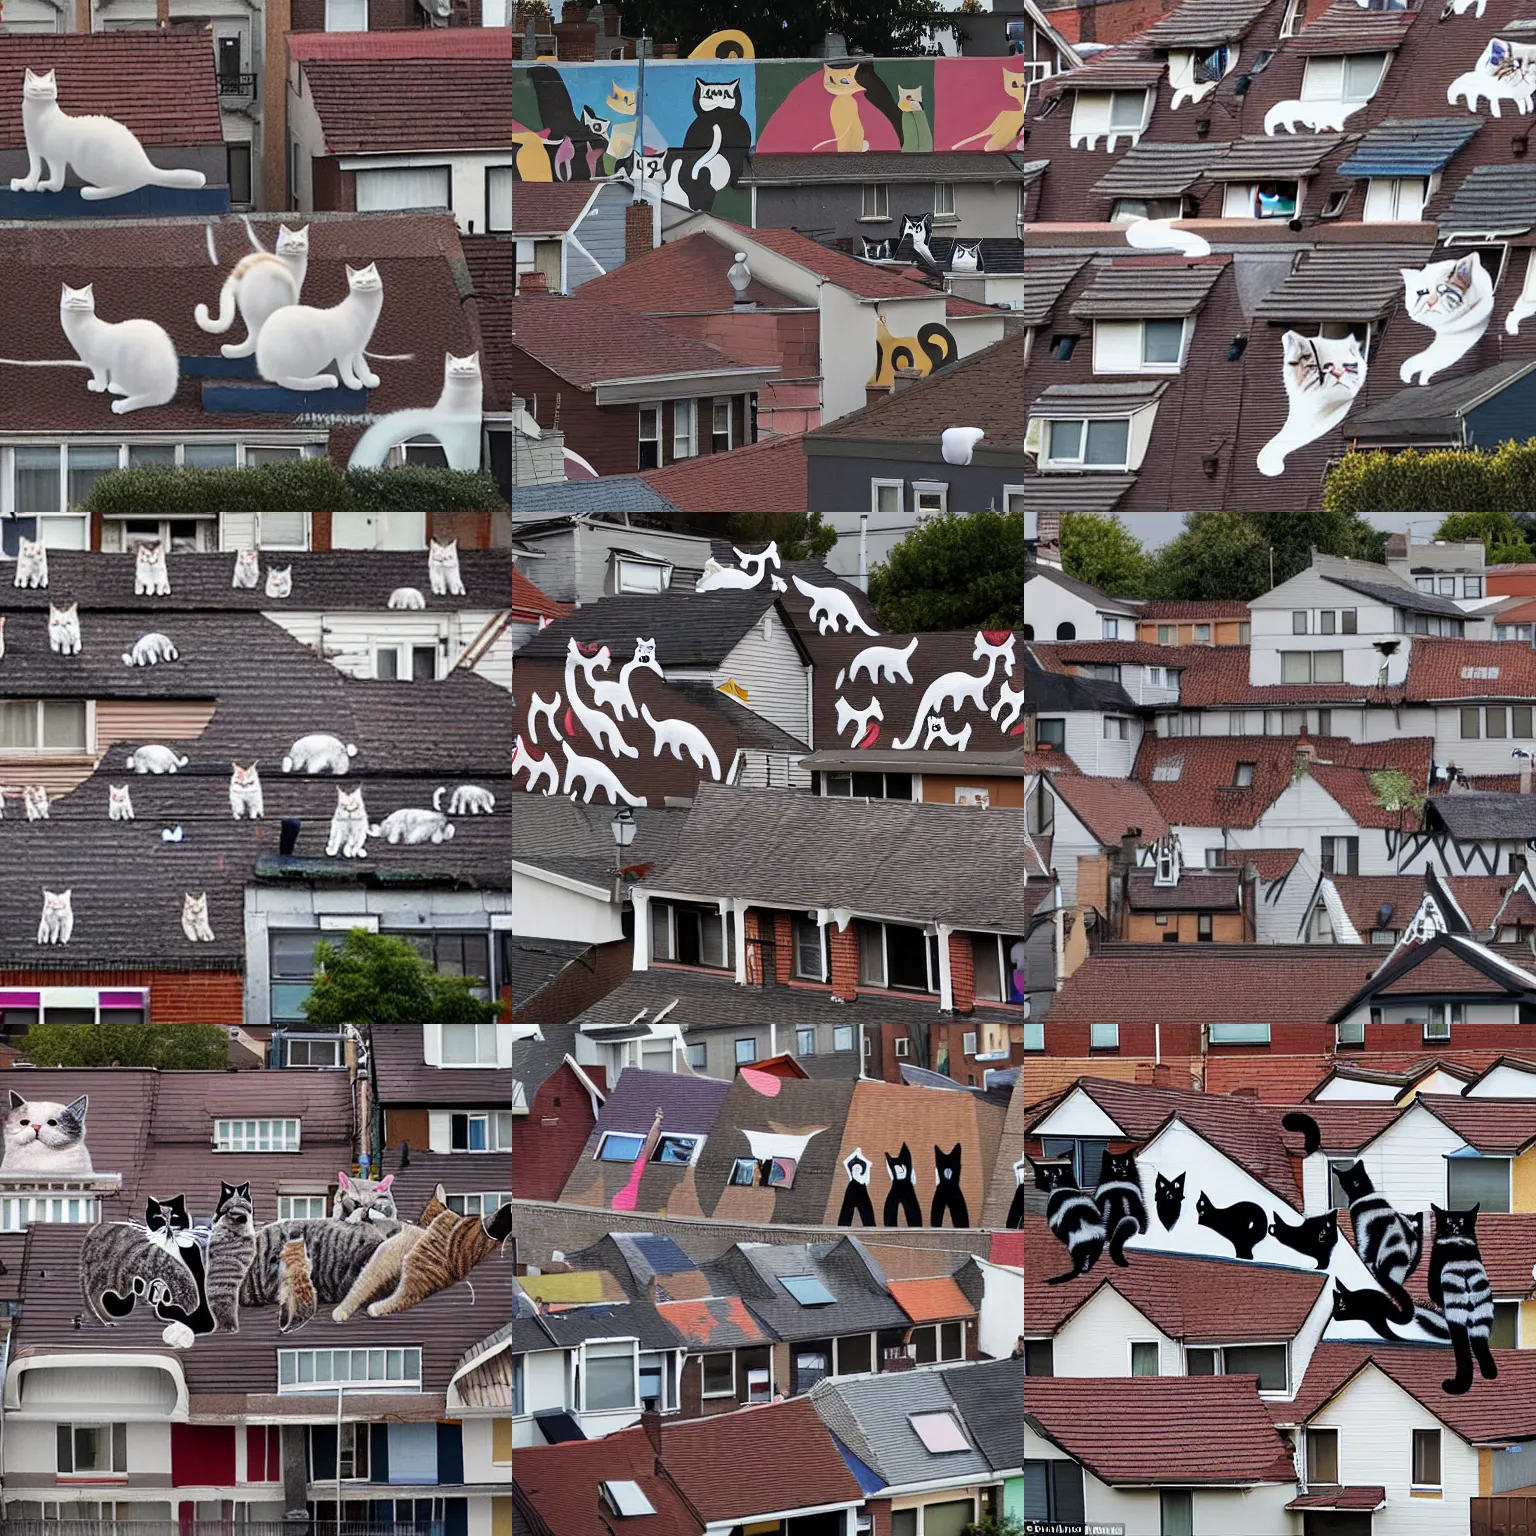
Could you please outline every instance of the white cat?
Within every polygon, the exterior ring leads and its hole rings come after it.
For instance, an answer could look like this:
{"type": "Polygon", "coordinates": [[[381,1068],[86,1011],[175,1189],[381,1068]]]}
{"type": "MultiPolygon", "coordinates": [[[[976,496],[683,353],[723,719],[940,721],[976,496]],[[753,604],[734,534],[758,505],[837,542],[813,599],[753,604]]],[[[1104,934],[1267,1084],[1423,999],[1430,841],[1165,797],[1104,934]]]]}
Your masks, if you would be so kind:
{"type": "Polygon", "coordinates": [[[443,387],[435,406],[427,409],[409,409],[392,412],[371,424],[359,440],[348,462],[348,469],[384,467],[391,449],[418,435],[432,438],[442,446],[450,469],[475,473],[481,465],[482,379],[477,352],[464,359],[446,354],[443,387]]]}
{"type": "Polygon", "coordinates": [[[733,550],[739,563],[736,567],[723,566],[712,557],[707,559],[701,576],[695,584],[695,592],[700,593],[722,590],[745,590],[755,588],[761,584],[764,574],[771,568],[778,569],[781,564],[776,541],[772,541],[761,551],[749,554],[734,546],[733,550]]]}
{"type": "Polygon", "coordinates": [[[292,565],[281,570],[271,567],[266,568],[265,595],[271,598],[285,598],[291,595],[292,585],[292,565]]]}
{"type": "Polygon", "coordinates": [[[1268,477],[1282,474],[1288,454],[1339,427],[1366,380],[1367,362],[1354,335],[1341,338],[1306,337],[1290,330],[1283,336],[1284,386],[1290,404],[1287,419],[1279,432],[1264,445],[1257,457],[1257,468],[1268,477]]]}
{"type": "Polygon", "coordinates": [[[563,740],[560,744],[567,766],[562,792],[574,798],[574,787],[578,780],[584,785],[583,803],[590,804],[595,793],[600,789],[608,795],[610,804],[616,805],[620,799],[632,806],[645,806],[646,798],[633,796],[622,784],[610,768],[598,759],[583,757],[573,752],[567,742],[563,740]]]}
{"type": "Polygon", "coordinates": [[[195,896],[191,893],[185,893],[181,922],[186,938],[193,943],[210,943],[215,940],[209,921],[207,895],[205,891],[195,896]]]}
{"type": "Polygon", "coordinates": [[[457,538],[441,544],[434,539],[430,541],[429,560],[429,582],[432,593],[436,595],[465,595],[465,590],[460,573],[457,538]]]}
{"type": "Polygon", "coordinates": [[[37,940],[38,945],[67,945],[72,935],[74,918],[72,910],[72,888],[57,893],[43,889],[43,904],[37,940]]]}
{"type": "Polygon", "coordinates": [[[1402,269],[1409,317],[1436,334],[1430,346],[1406,360],[1400,368],[1402,382],[1427,385],[1434,374],[1454,364],[1480,340],[1490,322],[1494,306],[1493,282],[1487,270],[1477,256],[1469,254],[1462,258],[1432,263],[1420,269],[1402,269]]]}
{"type": "Polygon", "coordinates": [[[1171,218],[1155,219],[1141,218],[1132,220],[1125,225],[1126,242],[1133,249],[1150,252],[1176,252],[1192,258],[1208,256],[1212,251],[1209,242],[1203,237],[1188,231],[1174,227],[1176,221],[1171,218]]]}
{"type": "Polygon", "coordinates": [[[137,774],[175,774],[179,768],[187,767],[189,759],[160,744],[147,744],[129,754],[126,760],[126,766],[137,774]]]}
{"type": "MultiPolygon", "coordinates": [[[[867,647],[855,657],[849,669],[848,681],[856,680],[862,673],[867,673],[872,686],[882,681],[893,683],[899,678],[909,684],[913,682],[909,664],[918,646],[918,637],[914,636],[905,648],[878,646],[867,647]]],[[[840,678],[837,687],[843,686],[840,678]]]]}
{"type": "Polygon", "coordinates": [[[839,697],[836,701],[836,734],[840,738],[851,725],[853,729],[852,744],[856,746],[866,746],[878,736],[878,727],[874,727],[874,737],[870,737],[872,722],[884,720],[883,709],[878,698],[872,698],[867,706],[861,710],[851,706],[845,698],[839,697]]]}
{"type": "Polygon", "coordinates": [[[134,814],[129,785],[109,785],[109,821],[130,821],[134,819],[134,814]]]}
{"type": "Polygon", "coordinates": [[[680,719],[656,720],[642,700],[639,712],[653,733],[653,757],[660,756],[664,748],[669,749],[674,758],[681,762],[684,749],[699,769],[708,767],[716,782],[721,778],[721,767],[713,747],[705,733],[690,722],[680,719]]]}
{"type": "Polygon", "coordinates": [[[117,120],[101,116],[68,116],[58,107],[55,71],[40,75],[26,68],[24,76],[22,119],[28,157],[28,175],[11,180],[11,191],[62,191],[68,170],[72,167],[82,182],[81,197],[87,201],[118,197],[147,186],[201,189],[207,180],[203,173],[188,169],[161,169],[152,163],[135,134],[117,120]],[[44,181],[44,161],[49,171],[44,181]]]}
{"type": "Polygon", "coordinates": [[[337,804],[331,821],[326,856],[334,859],[338,854],[347,858],[367,856],[366,840],[369,833],[369,826],[361,787],[351,790],[337,789],[337,804]]]}
{"type": "Polygon", "coordinates": [[[27,822],[50,819],[50,804],[46,786],[40,785],[30,785],[23,788],[23,797],[27,822]]]}
{"type": "Polygon", "coordinates": [[[307,271],[309,243],[307,226],[294,231],[280,224],[274,252],[256,251],[241,258],[222,285],[218,315],[212,317],[206,305],[199,303],[193,313],[197,324],[205,332],[222,333],[231,329],[237,308],[246,325],[247,335],[241,342],[223,344],[220,349],[225,358],[247,357],[255,352],[260,331],[272,314],[281,308],[298,304],[307,271]]]}
{"type": "Polygon", "coordinates": [[[281,763],[284,774],[297,771],[312,775],[327,772],[337,776],[345,775],[349,769],[349,760],[357,755],[356,745],[346,744],[332,734],[316,733],[296,740],[281,763]]]}
{"type": "Polygon", "coordinates": [[[810,617],[817,624],[819,634],[840,633],[840,624],[845,626],[848,633],[858,631],[873,637],[878,633],[864,621],[849,594],[838,587],[817,587],[803,581],[797,574],[791,580],[799,593],[811,600],[810,617]]]}
{"type": "MultiPolygon", "coordinates": [[[[455,788],[449,801],[448,815],[469,815],[493,814],[495,806],[495,795],[478,785],[462,784],[455,788]]],[[[443,786],[434,791],[433,802],[434,809],[441,810],[441,798],[447,789],[443,786]]]]}
{"type": "Polygon", "coordinates": [[[1278,102],[1266,113],[1263,126],[1266,135],[1273,136],[1281,125],[1294,134],[1299,124],[1318,132],[1341,132],[1347,119],[1367,104],[1365,100],[1354,102],[1291,99],[1278,102]]]}
{"type": "Polygon", "coordinates": [[[392,845],[403,843],[409,846],[428,842],[439,844],[455,837],[455,827],[440,811],[418,808],[406,808],[394,812],[379,823],[368,828],[369,834],[383,838],[392,845]]]}
{"type": "Polygon", "coordinates": [[[4,1116],[3,1172],[9,1176],[31,1173],[62,1175],[89,1175],[94,1171],[85,1136],[88,1095],[81,1095],[66,1105],[41,1099],[29,1100],[13,1089],[9,1093],[10,1105],[4,1116]]]}
{"type": "Polygon", "coordinates": [[[130,652],[123,654],[122,659],[125,665],[136,667],[157,665],[161,661],[173,661],[179,659],[179,652],[172,641],[163,633],[153,632],[145,635],[135,642],[130,652]]]}
{"type": "Polygon", "coordinates": [[[258,586],[259,568],[259,553],[255,550],[238,550],[233,574],[232,589],[254,589],[258,586]]]}
{"type": "Polygon", "coordinates": [[[549,787],[543,791],[546,796],[558,793],[560,789],[560,777],[558,769],[550,756],[537,754],[529,750],[522,735],[518,734],[515,738],[510,763],[510,775],[514,782],[519,772],[528,772],[528,789],[530,793],[547,779],[549,787]]]}
{"type": "Polygon", "coordinates": [[[936,741],[962,751],[966,749],[972,733],[971,723],[966,723],[960,732],[954,733],[949,730],[946,720],[941,716],[933,716],[928,719],[926,735],[923,744],[924,750],[931,748],[936,741]]]}
{"type": "Polygon", "coordinates": [[[264,804],[262,788],[255,761],[247,769],[232,760],[232,773],[229,788],[229,796],[233,818],[237,820],[247,817],[254,820],[264,817],[264,804]]]}
{"type": "Polygon", "coordinates": [[[92,284],[76,290],[64,283],[61,294],[60,319],[64,333],[80,359],[89,366],[92,374],[87,386],[93,392],[109,392],[122,398],[111,401],[112,412],[119,414],[167,404],[175,397],[180,368],[175,347],[166,330],[148,319],[131,319],[111,324],[96,317],[92,284]]]}
{"type": "Polygon", "coordinates": [[[49,607],[48,631],[50,650],[61,655],[78,655],[81,649],[81,634],[77,602],[62,608],[51,603],[49,607]]]}
{"type": "Polygon", "coordinates": [[[425,595],[417,588],[406,586],[395,589],[389,596],[387,607],[392,610],[425,610],[427,603],[425,595]]]}
{"type": "Polygon", "coordinates": [[[48,569],[46,548],[40,539],[36,541],[20,537],[13,585],[17,588],[48,588],[48,569]]]}
{"type": "Polygon", "coordinates": [[[138,544],[136,551],[135,580],[134,595],[169,595],[170,591],[166,553],[163,545],[156,540],[138,544]]]}
{"type": "Polygon", "coordinates": [[[1452,105],[1462,98],[1469,111],[1476,112],[1482,100],[1487,99],[1492,117],[1501,116],[1501,101],[1511,101],[1525,114],[1531,113],[1536,94],[1536,45],[1513,43],[1494,37],[1488,43],[1472,70],[1457,77],[1447,89],[1447,99],[1452,105]]]}
{"type": "Polygon", "coordinates": [[[291,305],[274,312],[261,327],[255,351],[258,372],[263,379],[294,391],[333,389],[340,384],[351,390],[377,387],[380,379],[369,369],[364,354],[378,320],[383,300],[383,285],[374,263],[360,270],[346,267],[349,294],[340,304],[324,310],[302,305],[291,305]],[[334,361],[337,373],[325,372],[334,361]]]}

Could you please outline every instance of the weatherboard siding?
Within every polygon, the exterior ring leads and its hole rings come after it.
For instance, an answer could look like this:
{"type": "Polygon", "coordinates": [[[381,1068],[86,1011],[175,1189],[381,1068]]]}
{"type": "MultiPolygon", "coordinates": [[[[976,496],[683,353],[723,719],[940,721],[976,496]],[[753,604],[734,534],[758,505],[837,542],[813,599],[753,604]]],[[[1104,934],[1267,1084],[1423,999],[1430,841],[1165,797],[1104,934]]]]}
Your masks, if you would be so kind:
{"type": "Polygon", "coordinates": [[[1416,1109],[1403,1116],[1359,1154],[1377,1190],[1398,1210],[1428,1212],[1431,1204],[1446,1204],[1446,1155],[1466,1146],[1462,1139],[1426,1110],[1416,1109]]]}
{"type": "Polygon", "coordinates": [[[811,746],[808,670],[775,611],[770,609],[764,618],[771,618],[771,631],[765,639],[762,620],[755,624],[727,655],[710,678],[717,688],[732,679],[747,692],[745,707],[811,746]]]}
{"type": "MultiPolygon", "coordinates": [[[[1179,1343],[1161,1331],[1113,1287],[1105,1285],[1058,1330],[1054,1340],[1054,1374],[1058,1377],[1118,1378],[1131,1376],[1131,1342],[1155,1342],[1158,1347],[1160,1377],[1186,1375],[1179,1343]]],[[[1061,1273],[1071,1266],[1064,1248],[1060,1251],[1061,1273]]]]}

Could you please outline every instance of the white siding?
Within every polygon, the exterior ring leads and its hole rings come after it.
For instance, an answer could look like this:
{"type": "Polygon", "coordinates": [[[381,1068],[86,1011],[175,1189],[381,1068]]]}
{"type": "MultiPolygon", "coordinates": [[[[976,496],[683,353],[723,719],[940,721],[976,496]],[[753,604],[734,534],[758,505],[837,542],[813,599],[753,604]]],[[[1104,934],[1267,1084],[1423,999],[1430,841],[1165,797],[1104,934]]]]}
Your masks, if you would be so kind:
{"type": "Polygon", "coordinates": [[[1516,1098],[1536,1098],[1536,1073],[1501,1064],[1473,1087],[1466,1089],[1467,1097],[1516,1098]]]}
{"type": "MultiPolygon", "coordinates": [[[[1100,851],[1098,840],[1080,821],[1065,800],[1053,794],[1054,822],[1051,837],[1051,862],[1060,879],[1063,901],[1069,908],[1077,902],[1078,857],[1094,855],[1100,851]]],[[[1043,776],[1048,788],[1053,788],[1050,776],[1043,776]]]]}
{"type": "Polygon", "coordinates": [[[1124,1137],[1125,1132],[1089,1095],[1079,1088],[1036,1127],[1035,1136],[1092,1139],[1118,1139],[1124,1137]]]}
{"type": "MultiPolygon", "coordinates": [[[[1295,1494],[1294,1483],[1244,1489],[1196,1488],[1193,1499],[1193,1528],[1197,1536],[1233,1536],[1239,1532],[1279,1536],[1301,1530],[1297,1517],[1284,1508],[1295,1494]]],[[[1084,1471],[1085,1517],[1095,1527],[1122,1530],[1129,1536],[1151,1536],[1162,1528],[1158,1490],[1108,1487],[1084,1471]]]]}
{"type": "MultiPolygon", "coordinates": [[[[1065,723],[1065,751],[1082,773],[1128,779],[1135,759],[1142,733],[1142,722],[1137,716],[1119,716],[1128,720],[1125,739],[1104,739],[1104,712],[1068,712],[1063,716],[1065,723]]],[[[951,729],[957,728],[951,720],[951,729]]]]}
{"type": "MultiPolygon", "coordinates": [[[[1164,1334],[1113,1287],[1103,1285],[1054,1336],[1054,1374],[1059,1377],[1127,1377],[1131,1375],[1130,1342],[1157,1342],[1159,1350],[1159,1375],[1183,1375],[1182,1353],[1178,1342],[1164,1334]]],[[[1065,1250],[1061,1249],[1062,1271],[1071,1268],[1065,1250]]]]}
{"type": "Polygon", "coordinates": [[[513,1448],[543,1444],[543,1437],[534,1425],[533,1414],[538,1410],[566,1408],[566,1356],[564,1351],[550,1350],[531,1353],[524,1356],[524,1415],[513,1419],[513,1448]]]}
{"type": "Polygon", "coordinates": [[[1415,1106],[1361,1152],[1361,1159],[1377,1191],[1400,1211],[1427,1213],[1431,1204],[1446,1204],[1446,1155],[1464,1147],[1464,1141],[1425,1109],[1415,1106]]]}
{"type": "Polygon", "coordinates": [[[742,638],[711,677],[717,688],[731,678],[747,692],[746,707],[810,746],[811,742],[807,678],[808,670],[776,611],[769,609],[770,633],[765,639],[761,620],[742,638]]]}

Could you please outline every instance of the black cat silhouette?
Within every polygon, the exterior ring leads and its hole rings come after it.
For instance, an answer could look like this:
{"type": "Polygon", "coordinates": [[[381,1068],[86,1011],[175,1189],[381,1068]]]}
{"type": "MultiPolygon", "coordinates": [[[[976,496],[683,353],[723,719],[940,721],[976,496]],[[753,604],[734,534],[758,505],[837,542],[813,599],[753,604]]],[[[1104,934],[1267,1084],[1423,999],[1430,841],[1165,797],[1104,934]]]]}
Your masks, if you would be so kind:
{"type": "Polygon", "coordinates": [[[1270,1220],[1269,1231],[1280,1243],[1314,1260],[1317,1270],[1326,1270],[1329,1266],[1329,1257],[1338,1239],[1338,1212],[1329,1211],[1320,1215],[1305,1218],[1298,1226],[1289,1225],[1277,1214],[1270,1220]]]}
{"type": "Polygon", "coordinates": [[[1022,1229],[1024,1215],[1026,1162],[1021,1160],[1013,1169],[1017,1181],[1005,1222],[1006,1228],[1010,1230],[1022,1229]]]}
{"type": "Polygon", "coordinates": [[[949,1153],[944,1153],[940,1147],[934,1146],[936,1185],[931,1203],[929,1225],[935,1228],[942,1226],[945,1213],[949,1215],[952,1225],[958,1228],[969,1227],[968,1208],[960,1183],[962,1155],[962,1144],[957,1143],[949,1153]]]}
{"type": "Polygon", "coordinates": [[[1262,1207],[1253,1202],[1239,1201],[1228,1207],[1215,1206],[1203,1192],[1196,1201],[1198,1223],[1215,1231],[1232,1245],[1238,1258],[1252,1259],[1255,1246],[1268,1234],[1268,1219],[1262,1207]]]}
{"type": "Polygon", "coordinates": [[[1129,1267],[1124,1252],[1125,1244],[1133,1237],[1147,1230],[1147,1216],[1139,1173],[1133,1151],[1106,1154],[1103,1159],[1100,1179],[1093,1196],[1104,1223],[1107,1236],[1107,1250],[1112,1261],[1119,1267],[1129,1267]]]}
{"type": "Polygon", "coordinates": [[[1033,1163],[1036,1188],[1048,1195],[1047,1222],[1052,1233],[1067,1249],[1074,1265],[1069,1272],[1045,1280],[1048,1285],[1063,1284],[1091,1270],[1103,1251],[1106,1239],[1104,1223],[1093,1197],[1075,1184],[1073,1171],[1067,1163],[1033,1163]]]}
{"type": "Polygon", "coordinates": [[[838,1226],[851,1226],[856,1214],[861,1225],[874,1227],[875,1220],[869,1186],[872,1169],[868,1160],[857,1147],[842,1163],[848,1180],[838,1218],[838,1226]]]}
{"type": "Polygon", "coordinates": [[[1350,1290],[1336,1280],[1333,1301],[1333,1318],[1342,1321],[1358,1321],[1366,1323],[1382,1338],[1391,1342],[1401,1342],[1400,1336],[1393,1331],[1391,1324],[1398,1320],[1396,1302],[1383,1292],[1375,1290],[1350,1290]]]}
{"type": "Polygon", "coordinates": [[[892,1186],[886,1196],[883,1208],[883,1226],[896,1227],[901,1225],[900,1217],[904,1216],[909,1227],[922,1227],[922,1216],[913,1181],[913,1164],[909,1146],[904,1142],[895,1158],[888,1153],[884,1155],[892,1186]]]}
{"type": "Polygon", "coordinates": [[[1182,1172],[1171,1181],[1158,1172],[1155,1177],[1155,1204],[1160,1221],[1167,1230],[1171,1230],[1179,1220],[1182,1211],[1186,1174],[1182,1172]]]}
{"type": "Polygon", "coordinates": [[[1311,1156],[1321,1148],[1321,1135],[1319,1126],[1313,1117],[1301,1111],[1292,1111],[1282,1118],[1282,1128],[1302,1135],[1304,1139],[1303,1156],[1311,1156]]]}

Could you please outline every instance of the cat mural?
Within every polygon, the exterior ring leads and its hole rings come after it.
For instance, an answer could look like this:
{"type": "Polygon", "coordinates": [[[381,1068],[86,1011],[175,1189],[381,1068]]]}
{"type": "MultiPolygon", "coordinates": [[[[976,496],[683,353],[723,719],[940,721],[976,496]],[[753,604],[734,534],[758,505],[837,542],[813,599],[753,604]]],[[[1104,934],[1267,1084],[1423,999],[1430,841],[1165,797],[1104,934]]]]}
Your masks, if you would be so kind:
{"type": "Polygon", "coordinates": [[[1266,443],[1257,456],[1257,467],[1265,476],[1276,477],[1284,472],[1286,458],[1294,451],[1339,427],[1365,382],[1368,362],[1353,334],[1342,338],[1307,337],[1289,330],[1283,336],[1284,385],[1289,404],[1287,419],[1279,432],[1266,443]]]}
{"type": "Polygon", "coordinates": [[[1536,100],[1536,45],[1511,42],[1495,37],[1487,45],[1472,69],[1456,78],[1447,89],[1447,101],[1453,105],[1462,100],[1470,112],[1477,112],[1482,102],[1487,100],[1491,116],[1501,117],[1501,102],[1513,102],[1521,113],[1529,115],[1536,100]]]}
{"type": "Polygon", "coordinates": [[[1399,372],[1403,383],[1427,385],[1435,374],[1454,364],[1482,338],[1492,317],[1494,306],[1493,282],[1489,272],[1475,254],[1435,263],[1416,269],[1402,269],[1408,315],[1435,335],[1430,346],[1404,361],[1399,372]]]}
{"type": "Polygon", "coordinates": [[[700,78],[695,81],[693,96],[695,118],[686,131],[681,147],[667,152],[663,158],[663,197],[669,202],[701,212],[711,212],[718,194],[738,181],[752,147],[752,126],[742,109],[741,80],[715,81],[700,78]]]}
{"type": "Polygon", "coordinates": [[[88,1095],[82,1094],[67,1104],[29,1099],[13,1089],[9,1094],[9,1107],[3,1120],[3,1155],[0,1159],[0,1174],[87,1175],[94,1171],[85,1138],[88,1095]]]}

